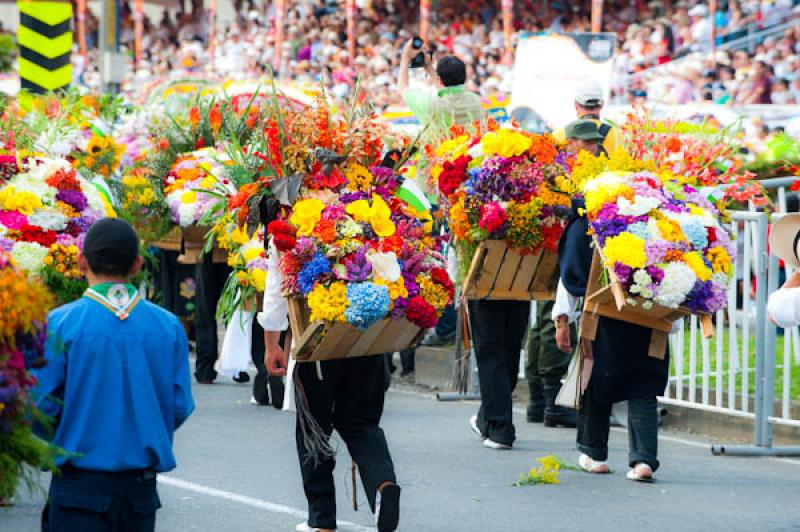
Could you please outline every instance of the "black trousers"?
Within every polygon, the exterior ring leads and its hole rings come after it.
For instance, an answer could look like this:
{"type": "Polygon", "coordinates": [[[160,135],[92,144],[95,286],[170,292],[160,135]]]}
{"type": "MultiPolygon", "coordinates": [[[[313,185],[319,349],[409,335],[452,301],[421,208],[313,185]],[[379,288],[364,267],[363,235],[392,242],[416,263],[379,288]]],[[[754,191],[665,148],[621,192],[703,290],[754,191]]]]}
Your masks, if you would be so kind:
{"type": "Polygon", "coordinates": [[[196,312],[196,363],[195,376],[198,381],[205,380],[214,380],[217,375],[214,365],[218,357],[218,341],[216,315],[216,309],[225,283],[232,270],[225,264],[213,264],[211,254],[206,254],[202,262],[196,266],[196,274],[197,284],[195,304],[196,312]]]}
{"type": "MultiPolygon", "coordinates": [[[[631,468],[638,463],[646,463],[656,472],[660,464],[657,458],[658,436],[658,414],[656,396],[628,400],[629,464],[631,468]]],[[[608,444],[610,419],[612,404],[598,402],[590,384],[582,399],[582,407],[578,411],[577,434],[577,449],[596,461],[605,461],[608,457],[608,444]]]]}
{"type": "Polygon", "coordinates": [[[154,472],[135,472],[111,473],[82,470],[64,467],[60,476],[53,476],[50,486],[48,506],[43,514],[42,525],[42,532],[151,532],[155,530],[155,512],[161,506],[156,487],[156,477],[154,472]]]}
{"type": "MultiPolygon", "coordinates": [[[[283,378],[270,376],[264,361],[265,351],[264,330],[259,324],[257,320],[253,320],[253,336],[251,352],[251,359],[257,370],[253,383],[253,397],[259,404],[263,405],[272,404],[275,408],[279,409],[283,408],[284,392],[283,378]],[[270,401],[270,389],[271,389],[272,397],[270,401]]],[[[286,331],[283,331],[280,336],[279,345],[285,349],[286,331]]]]}
{"type": "Polygon", "coordinates": [[[180,317],[184,317],[190,313],[186,305],[192,301],[185,299],[181,292],[181,283],[195,275],[195,267],[176,263],[179,252],[160,249],[158,250],[159,266],[159,274],[157,278],[158,287],[161,294],[161,306],[167,310],[180,317]]]}
{"type": "MultiPolygon", "coordinates": [[[[374,512],[377,489],[385,482],[396,482],[394,467],[385,436],[379,425],[383,410],[385,374],[383,356],[367,356],[357,358],[320,362],[320,369],[322,377],[320,381],[316,363],[299,363],[296,367],[298,409],[305,399],[310,413],[328,437],[334,428],[344,441],[353,460],[358,468],[370,506],[374,512]]],[[[316,465],[306,449],[303,432],[298,420],[296,432],[296,441],[305,494],[308,502],[309,524],[311,528],[336,528],[336,504],[333,472],[335,465],[335,457],[323,457],[316,465]]]]}
{"type": "Polygon", "coordinates": [[[511,445],[515,439],[515,430],[512,417],[512,393],[517,383],[520,360],[521,345],[528,325],[530,303],[521,301],[507,301],[481,300],[469,302],[470,319],[479,375],[481,398],[481,403],[478,415],[478,427],[483,435],[498,443],[511,445]]]}

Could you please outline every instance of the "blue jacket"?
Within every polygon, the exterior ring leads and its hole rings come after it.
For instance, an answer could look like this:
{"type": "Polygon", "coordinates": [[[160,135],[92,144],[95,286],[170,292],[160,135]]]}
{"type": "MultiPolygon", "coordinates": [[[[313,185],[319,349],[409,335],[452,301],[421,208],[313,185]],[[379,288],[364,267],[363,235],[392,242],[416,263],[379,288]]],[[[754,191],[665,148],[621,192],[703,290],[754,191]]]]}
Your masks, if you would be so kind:
{"type": "Polygon", "coordinates": [[[45,367],[35,372],[37,382],[35,394],[39,408],[56,420],[52,443],[73,455],[59,459],[59,466],[67,462],[78,468],[100,471],[121,471],[135,469],[153,469],[160,472],[172,470],[177,465],[172,451],[173,433],[194,410],[190,379],[188,342],[182,326],[175,316],[146,301],[139,302],[126,320],[121,320],[100,304],[85,297],[54,310],[48,316],[48,334],[45,367]]]}

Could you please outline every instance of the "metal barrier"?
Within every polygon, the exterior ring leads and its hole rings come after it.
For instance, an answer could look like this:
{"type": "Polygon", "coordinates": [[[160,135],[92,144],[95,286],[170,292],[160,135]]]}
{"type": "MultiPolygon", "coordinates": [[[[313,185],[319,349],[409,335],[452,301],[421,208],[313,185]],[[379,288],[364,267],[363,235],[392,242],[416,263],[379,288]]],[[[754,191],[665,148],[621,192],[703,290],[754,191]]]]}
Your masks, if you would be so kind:
{"type": "MultiPolygon", "coordinates": [[[[691,317],[688,326],[670,337],[672,364],[669,381],[662,402],[713,412],[754,419],[754,444],[750,446],[713,446],[712,451],[716,454],[757,455],[800,455],[800,447],[773,447],[773,424],[800,427],[800,405],[793,404],[791,392],[793,370],[796,378],[800,369],[800,334],[797,327],[783,331],[783,350],[777,354],[777,328],[769,319],[766,309],[767,295],[778,288],[781,271],[778,258],[768,252],[767,243],[769,217],[765,212],[758,212],[751,204],[750,211],[733,211],[733,236],[737,239],[739,251],[734,266],[735,280],[728,293],[728,308],[715,314],[715,336],[710,339],[703,338],[696,317],[691,317]]],[[[764,186],[777,192],[777,213],[772,216],[774,222],[786,211],[786,188],[797,179],[791,177],[763,181],[764,186]]]]}

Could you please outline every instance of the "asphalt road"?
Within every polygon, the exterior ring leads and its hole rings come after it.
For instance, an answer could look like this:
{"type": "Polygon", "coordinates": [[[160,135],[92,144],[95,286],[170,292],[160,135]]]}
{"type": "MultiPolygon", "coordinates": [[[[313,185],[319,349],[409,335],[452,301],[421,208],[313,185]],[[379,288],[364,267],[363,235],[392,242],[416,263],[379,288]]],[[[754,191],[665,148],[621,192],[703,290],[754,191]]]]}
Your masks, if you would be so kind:
{"type": "MultiPolygon", "coordinates": [[[[526,424],[520,410],[517,421],[519,439],[512,452],[486,450],[470,431],[466,420],[476,410],[476,403],[438,403],[430,396],[405,387],[389,392],[384,423],[403,489],[401,530],[406,532],[538,530],[625,531],[739,531],[800,530],[800,461],[759,458],[712,457],[708,442],[689,440],[679,434],[663,434],[660,453],[662,466],[653,485],[638,484],[625,480],[627,437],[621,429],[612,432],[611,466],[615,473],[604,477],[563,470],[560,485],[513,487],[514,481],[540,457],[554,453],[575,464],[574,431],[526,424]]],[[[305,505],[294,447],[294,416],[249,403],[249,385],[221,384],[194,388],[198,410],[176,436],[177,470],[160,478],[162,506],[157,521],[158,531],[290,531],[305,518],[305,505]]],[[[373,520],[359,483],[360,511],[354,513],[349,496],[350,461],[342,444],[336,475],[341,531],[369,531],[373,520]]],[[[0,511],[0,531],[28,532],[38,529],[41,493],[19,498],[14,507],[0,511]]]]}

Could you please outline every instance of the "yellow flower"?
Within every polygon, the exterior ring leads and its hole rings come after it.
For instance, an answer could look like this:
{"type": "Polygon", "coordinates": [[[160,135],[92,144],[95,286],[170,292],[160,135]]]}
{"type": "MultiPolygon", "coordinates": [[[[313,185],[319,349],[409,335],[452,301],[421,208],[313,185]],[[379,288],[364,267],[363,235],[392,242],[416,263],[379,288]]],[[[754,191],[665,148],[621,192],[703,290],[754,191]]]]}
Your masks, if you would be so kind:
{"type": "Polygon", "coordinates": [[[345,170],[344,174],[348,181],[348,189],[368,192],[373,182],[373,176],[367,168],[358,164],[352,164],[345,170]]]}
{"type": "Polygon", "coordinates": [[[684,254],[683,259],[686,264],[690,267],[700,281],[707,281],[711,279],[712,275],[712,271],[708,268],[699,252],[690,252],[684,254]]]}
{"type": "Polygon", "coordinates": [[[212,176],[208,176],[201,180],[200,184],[200,188],[204,189],[209,190],[213,189],[216,185],[217,184],[217,180],[213,177],[212,176]]]}
{"type": "Polygon", "coordinates": [[[435,308],[440,311],[444,309],[449,302],[449,294],[445,288],[441,285],[432,281],[429,275],[417,275],[416,280],[420,288],[420,292],[423,298],[435,308]]]}
{"type": "Polygon", "coordinates": [[[467,153],[469,137],[465,134],[460,136],[443,142],[437,147],[436,154],[437,157],[443,157],[447,156],[449,158],[455,159],[467,153]]]}
{"type": "Polygon", "coordinates": [[[141,205],[146,207],[151,205],[156,199],[154,191],[150,187],[141,192],[138,198],[138,203],[141,205]]]}
{"type": "Polygon", "coordinates": [[[668,241],[675,242],[682,242],[687,240],[678,222],[670,219],[661,219],[656,222],[658,228],[663,238],[668,241]]]}
{"type": "Polygon", "coordinates": [[[181,198],[181,202],[184,204],[192,204],[196,202],[197,200],[197,193],[194,191],[187,191],[182,194],[181,198]]]}
{"type": "Polygon", "coordinates": [[[393,302],[399,298],[408,298],[408,293],[404,279],[401,275],[394,283],[392,283],[382,278],[375,278],[374,283],[385,286],[388,288],[390,298],[393,302]]]}
{"type": "Polygon", "coordinates": [[[605,242],[602,252],[606,265],[613,268],[614,264],[618,262],[633,268],[644,268],[646,264],[645,241],[639,237],[627,232],[624,232],[614,237],[608,238],[605,242]]]}
{"type": "Polygon", "coordinates": [[[708,250],[707,257],[712,264],[712,268],[715,273],[720,273],[731,274],[731,259],[727,251],[720,246],[716,246],[708,250]]]}
{"type": "Polygon", "coordinates": [[[0,206],[2,210],[11,211],[18,211],[27,216],[33,213],[33,211],[43,206],[42,202],[36,194],[27,191],[17,190],[14,186],[10,185],[0,191],[0,206]]]}
{"type": "Polygon", "coordinates": [[[518,156],[527,151],[532,145],[532,140],[531,136],[523,132],[507,129],[501,129],[494,132],[490,132],[482,137],[480,143],[485,157],[495,156],[510,157],[518,156]]]}
{"type": "Polygon", "coordinates": [[[259,269],[255,269],[250,271],[251,284],[257,292],[264,292],[267,275],[266,271],[259,269]]]}
{"type": "Polygon", "coordinates": [[[311,198],[298,201],[294,206],[292,214],[289,221],[298,228],[298,234],[302,236],[308,236],[312,233],[315,226],[320,221],[322,212],[326,205],[320,200],[311,198]]]}
{"type": "Polygon", "coordinates": [[[367,200],[358,200],[349,204],[346,208],[346,212],[354,217],[355,221],[370,223],[376,234],[381,237],[388,237],[394,235],[396,228],[395,224],[390,220],[391,210],[381,196],[373,194],[371,206],[367,200]]]}
{"type": "Polygon", "coordinates": [[[349,305],[346,286],[341,280],[333,283],[327,288],[321,284],[317,284],[308,295],[307,299],[309,308],[311,312],[310,320],[313,322],[319,320],[325,321],[344,322],[346,321],[344,314],[349,305]]]}
{"type": "Polygon", "coordinates": [[[249,241],[249,237],[247,233],[246,227],[241,226],[237,226],[230,234],[230,241],[235,244],[240,245],[245,245],[249,241]]]}

